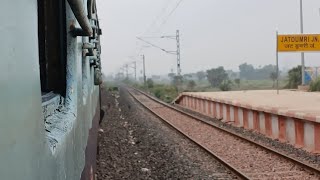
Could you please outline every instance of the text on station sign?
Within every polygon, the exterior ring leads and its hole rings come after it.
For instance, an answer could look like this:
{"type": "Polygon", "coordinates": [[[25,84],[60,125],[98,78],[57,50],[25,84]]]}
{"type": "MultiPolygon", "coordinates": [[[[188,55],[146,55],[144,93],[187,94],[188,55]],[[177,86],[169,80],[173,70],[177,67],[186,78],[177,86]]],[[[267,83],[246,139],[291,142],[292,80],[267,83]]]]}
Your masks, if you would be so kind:
{"type": "Polygon", "coordinates": [[[299,35],[278,35],[278,52],[305,52],[316,51],[320,51],[320,34],[301,34],[299,35]]]}

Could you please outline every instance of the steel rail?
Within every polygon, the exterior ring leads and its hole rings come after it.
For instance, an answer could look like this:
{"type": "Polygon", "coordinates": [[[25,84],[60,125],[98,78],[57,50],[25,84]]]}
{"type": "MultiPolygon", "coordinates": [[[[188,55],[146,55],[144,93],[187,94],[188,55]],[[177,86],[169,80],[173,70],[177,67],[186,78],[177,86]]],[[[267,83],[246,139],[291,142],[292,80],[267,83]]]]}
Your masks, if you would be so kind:
{"type": "Polygon", "coordinates": [[[228,134],[240,139],[248,142],[259,147],[264,149],[288,160],[303,167],[304,168],[315,173],[320,174],[320,169],[309,164],[307,164],[297,159],[291,157],[287,155],[276,150],[254,141],[248,138],[242,136],[231,131],[218,126],[212,123],[210,123],[206,120],[205,119],[179,109],[178,108],[171,105],[163,102],[140,90],[135,88],[131,88],[146,96],[152,100],[165,106],[178,112],[182,114],[190,117],[196,120],[212,127],[218,130],[228,133],[228,134]]]}
{"type": "MultiPolygon", "coordinates": [[[[225,161],[216,154],[196,141],[191,137],[182,131],[174,125],[171,123],[167,121],[162,117],[150,108],[145,105],[128,90],[129,94],[138,102],[148,110],[163,121],[164,122],[184,136],[194,143],[199,147],[204,150],[208,153],[225,166],[230,170],[237,176],[242,179],[244,179],[249,180],[250,178],[246,176],[246,175],[236,168],[232,166],[232,165],[225,161]]],[[[145,95],[144,93],[143,95],[145,95]]],[[[149,97],[148,95],[147,97],[149,97]]]]}

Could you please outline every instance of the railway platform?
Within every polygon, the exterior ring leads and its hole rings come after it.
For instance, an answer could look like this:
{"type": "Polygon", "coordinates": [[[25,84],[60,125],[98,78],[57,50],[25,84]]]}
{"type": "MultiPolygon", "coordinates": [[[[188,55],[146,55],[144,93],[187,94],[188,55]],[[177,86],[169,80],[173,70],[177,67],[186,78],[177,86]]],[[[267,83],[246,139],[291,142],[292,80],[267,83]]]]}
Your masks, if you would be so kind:
{"type": "Polygon", "coordinates": [[[288,90],[281,90],[278,95],[275,90],[261,90],[257,91],[243,91],[221,92],[185,92],[180,94],[174,101],[174,103],[183,106],[183,107],[214,118],[220,119],[224,122],[232,124],[239,127],[258,132],[274,139],[279,139],[280,141],[289,143],[299,148],[303,148],[310,152],[316,153],[320,152],[320,93],[304,92],[288,90]]]}

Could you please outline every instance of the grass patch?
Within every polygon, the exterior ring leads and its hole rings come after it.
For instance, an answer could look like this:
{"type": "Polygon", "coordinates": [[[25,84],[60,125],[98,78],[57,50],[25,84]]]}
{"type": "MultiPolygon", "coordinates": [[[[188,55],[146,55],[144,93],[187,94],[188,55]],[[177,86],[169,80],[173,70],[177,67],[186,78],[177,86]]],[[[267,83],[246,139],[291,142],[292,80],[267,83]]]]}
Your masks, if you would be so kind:
{"type": "MultiPolygon", "coordinates": [[[[269,90],[276,89],[276,81],[273,88],[273,81],[268,79],[264,80],[241,80],[240,84],[240,88],[236,83],[232,82],[230,91],[249,90],[269,90]]],[[[202,82],[197,83],[196,87],[191,90],[189,90],[186,88],[185,87],[186,91],[201,92],[207,92],[222,91],[218,88],[220,87],[211,87],[211,85],[206,81],[200,81],[202,82]]],[[[279,88],[282,89],[284,88],[287,83],[287,80],[283,79],[279,80],[279,88]]]]}
{"type": "Polygon", "coordinates": [[[310,91],[314,92],[319,91],[320,91],[320,78],[317,78],[317,79],[311,82],[310,87],[310,91]]]}
{"type": "MultiPolygon", "coordinates": [[[[167,83],[153,83],[151,87],[149,82],[149,88],[141,83],[131,82],[125,82],[125,83],[138,89],[142,90],[151,94],[157,98],[165,102],[169,103],[173,101],[179,94],[179,92],[210,92],[221,91],[218,87],[212,87],[208,81],[205,80],[201,81],[196,81],[195,86],[190,87],[190,85],[188,86],[189,81],[185,81],[180,87],[179,85],[179,91],[176,87],[171,84],[167,83]]],[[[271,79],[264,80],[241,80],[239,88],[238,83],[232,82],[229,91],[250,90],[267,90],[276,89],[275,85],[271,79]]],[[[104,84],[108,88],[112,88],[112,90],[117,90],[113,87],[117,87],[115,82],[108,82],[104,84]]],[[[283,89],[287,83],[287,80],[281,79],[279,82],[279,89],[283,89]]]]}
{"type": "Polygon", "coordinates": [[[178,91],[177,90],[174,86],[170,85],[155,84],[153,88],[149,89],[149,90],[153,95],[159,99],[160,99],[168,103],[172,102],[178,95],[178,91]]]}
{"type": "MultiPolygon", "coordinates": [[[[265,80],[242,80],[240,83],[240,87],[239,87],[235,84],[233,85],[232,90],[267,90],[276,89],[276,81],[274,85],[272,80],[267,80],[267,79],[265,80]]],[[[279,88],[282,89],[284,88],[287,82],[286,80],[279,80],[279,88]]]]}

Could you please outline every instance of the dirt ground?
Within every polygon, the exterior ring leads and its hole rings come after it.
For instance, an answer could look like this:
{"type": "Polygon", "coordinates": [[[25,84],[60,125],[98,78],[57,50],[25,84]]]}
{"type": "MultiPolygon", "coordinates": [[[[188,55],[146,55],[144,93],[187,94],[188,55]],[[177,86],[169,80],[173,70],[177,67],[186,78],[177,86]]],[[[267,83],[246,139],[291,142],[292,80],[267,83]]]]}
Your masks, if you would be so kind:
{"type": "Polygon", "coordinates": [[[102,131],[99,135],[99,152],[97,162],[98,167],[97,174],[97,178],[101,180],[108,179],[231,179],[235,178],[233,174],[208,154],[172,129],[170,128],[159,119],[146,110],[131,97],[124,88],[120,88],[120,91],[103,91],[102,98],[103,107],[106,111],[106,115],[101,125],[102,131]]]}

